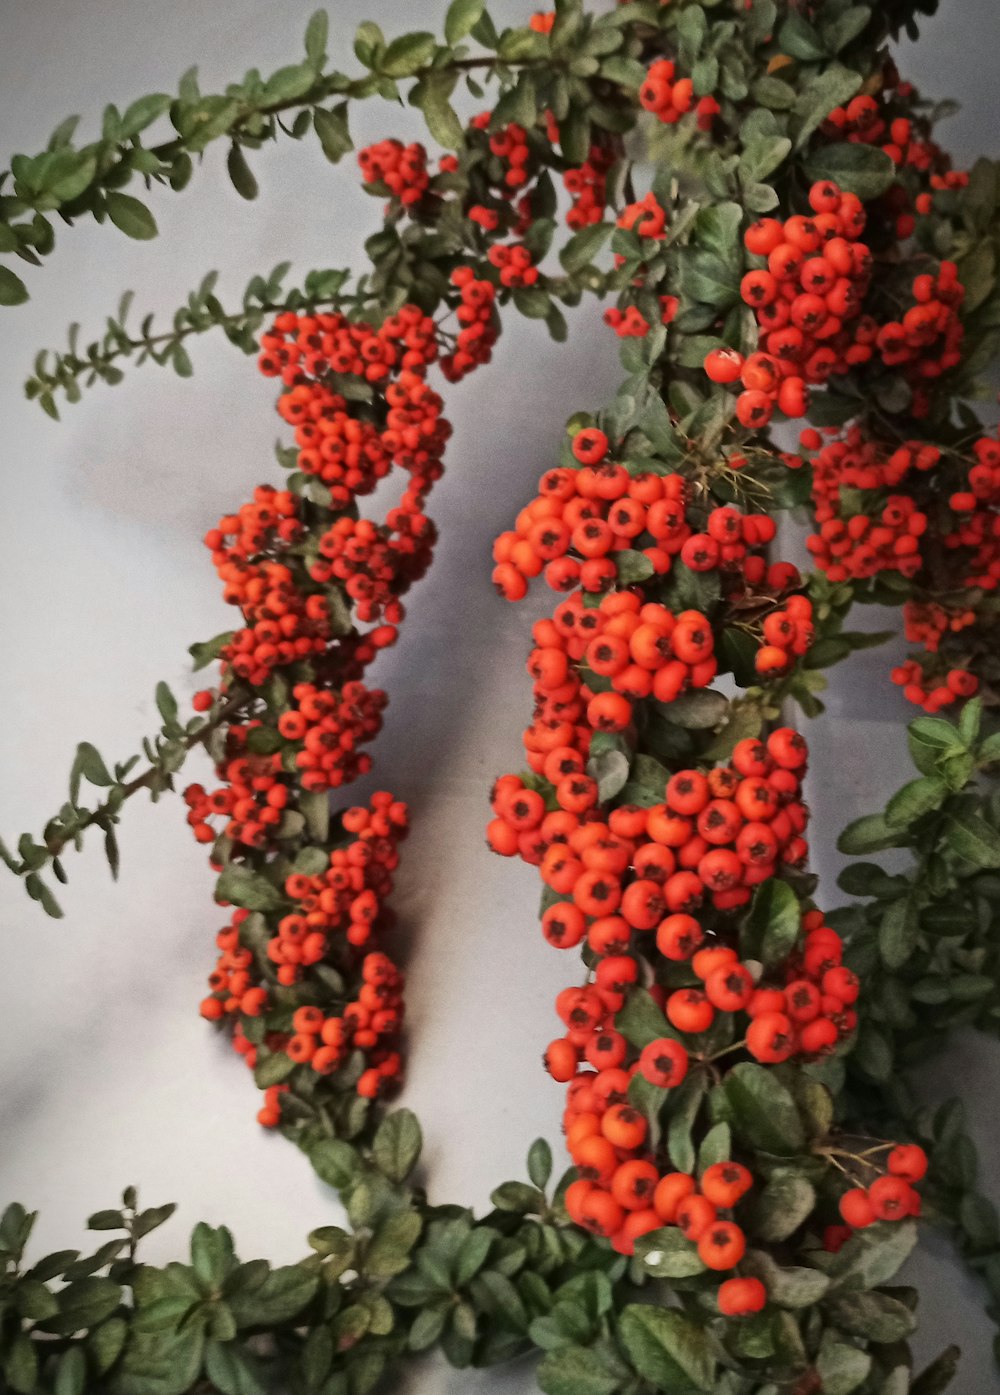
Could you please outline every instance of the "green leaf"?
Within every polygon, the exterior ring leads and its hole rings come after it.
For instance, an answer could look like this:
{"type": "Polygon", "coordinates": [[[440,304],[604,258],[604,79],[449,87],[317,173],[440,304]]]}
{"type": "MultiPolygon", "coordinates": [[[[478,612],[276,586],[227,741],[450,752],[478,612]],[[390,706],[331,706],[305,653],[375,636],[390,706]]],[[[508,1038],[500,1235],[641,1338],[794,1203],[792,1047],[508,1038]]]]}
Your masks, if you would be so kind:
{"type": "Polygon", "coordinates": [[[681,289],[691,300],[714,307],[719,310],[726,309],[739,300],[739,287],[738,280],[730,266],[717,255],[697,248],[686,248],[681,255],[681,289]]]}
{"type": "Polygon", "coordinates": [[[167,93],[155,93],[143,97],[129,105],[122,116],[120,132],[123,141],[129,139],[143,130],[169,111],[174,99],[167,93]]]}
{"type": "Polygon", "coordinates": [[[893,1278],[915,1247],[917,1239],[917,1228],[911,1220],[900,1222],[880,1222],[856,1234],[841,1250],[828,1270],[839,1292],[880,1287],[893,1278]]]}
{"type": "Polygon", "coordinates": [[[832,180],[845,190],[866,201],[876,198],[887,190],[895,179],[895,166],[890,156],[874,146],[844,142],[820,146],[804,163],[804,172],[809,181],[832,180]]]}
{"type": "Polygon", "coordinates": [[[779,51],[804,62],[820,61],[829,56],[825,45],[819,33],[803,15],[793,12],[785,19],[779,30],[777,38],[779,51]]]}
{"type": "Polygon", "coordinates": [[[533,1141],[528,1153],[527,1166],[529,1177],[536,1187],[544,1189],[550,1179],[553,1163],[551,1147],[543,1137],[533,1141]]]}
{"type": "Polygon", "coordinates": [[[537,1383],[544,1395],[611,1395],[620,1388],[620,1380],[618,1376],[602,1368],[594,1351],[585,1347],[568,1346],[548,1352],[536,1370],[537,1383]]]}
{"type": "Polygon", "coordinates": [[[116,1230],[125,1228],[125,1217],[121,1210],[106,1209],[96,1212],[89,1217],[87,1223],[88,1228],[92,1230],[116,1230]]]}
{"type": "Polygon", "coordinates": [[[364,1269],[367,1274],[380,1278],[388,1278],[400,1273],[408,1267],[410,1254],[420,1235],[423,1223],[418,1211],[406,1210],[390,1216],[380,1225],[368,1247],[364,1261],[364,1269]]]}
{"type": "Polygon", "coordinates": [[[788,884],[775,878],[770,878],[757,888],[742,937],[746,957],[759,960],[767,969],[782,964],[788,957],[798,940],[801,924],[801,907],[797,896],[788,884]]]}
{"type": "Polygon", "coordinates": [[[375,1135],[372,1146],[372,1157],[377,1167],[392,1181],[399,1183],[403,1182],[416,1164],[422,1147],[422,1133],[416,1116],[409,1109],[398,1109],[384,1118],[375,1135]]]}
{"type": "Polygon", "coordinates": [[[647,582],[653,574],[654,570],[653,562],[642,552],[638,552],[633,547],[621,552],[612,552],[611,559],[618,571],[618,586],[635,586],[637,582],[647,582]]]}
{"type": "Polygon", "coordinates": [[[507,1181],[495,1188],[491,1194],[491,1200],[496,1209],[521,1214],[538,1214],[544,1207],[544,1197],[539,1189],[526,1183],[518,1181],[507,1181]]]}
{"type": "Polygon", "coordinates": [[[895,970],[901,967],[910,958],[917,946],[919,931],[919,920],[915,904],[911,896],[904,896],[890,903],[880,922],[878,941],[880,957],[887,968],[895,970]]]}
{"type": "Polygon", "coordinates": [[[668,1226],[644,1235],[635,1243],[635,1252],[641,1261],[644,1269],[656,1277],[663,1278],[687,1278],[704,1272],[705,1266],[699,1257],[696,1244],[686,1238],[677,1226],[668,1226]]]}
{"type": "Polygon", "coordinates": [[[59,1335],[68,1335],[85,1328],[95,1327],[113,1314],[121,1301],[122,1292],[118,1284],[105,1277],[89,1276],[75,1280],[58,1293],[59,1313],[36,1324],[44,1331],[59,1335]]]}
{"type": "Polygon", "coordinates": [[[224,868],[216,883],[215,900],[227,902],[253,911],[273,911],[283,909],[286,904],[284,895],[260,874],[245,866],[230,864],[224,868]]]}
{"type": "Polygon", "coordinates": [[[176,723],[178,718],[178,704],[166,682],[161,681],[157,685],[155,691],[155,699],[158,710],[165,724],[176,723]]]}
{"type": "Polygon", "coordinates": [[[268,1326],[272,1328],[289,1322],[300,1314],[315,1294],[319,1283],[319,1275],[295,1264],[272,1269],[261,1285],[227,1294],[227,1301],[238,1327],[268,1326]]]}
{"type": "Polygon", "coordinates": [[[390,77],[396,78],[412,76],[432,58],[438,42],[432,33],[422,31],[399,36],[388,45],[378,64],[378,71],[390,77]]]}
{"type": "Polygon", "coordinates": [[[832,1319],[842,1331],[879,1343],[887,1343],[905,1340],[916,1328],[915,1316],[904,1302],[885,1293],[874,1291],[839,1295],[830,1301],[829,1308],[832,1319]]]}
{"type": "Polygon", "coordinates": [[[582,229],[569,239],[559,251],[559,260],[564,269],[571,274],[591,265],[614,231],[614,225],[609,223],[599,223],[582,229]]]}
{"type": "Polygon", "coordinates": [[[485,8],[485,0],[452,0],[447,11],[445,21],[445,36],[449,45],[454,45],[471,32],[483,15],[485,8]]]}
{"type": "Polygon", "coordinates": [[[28,291],[22,280],[6,266],[0,265],[0,305],[13,306],[21,304],[29,299],[28,291]]]}
{"type": "MultiPolygon", "coordinates": [[[[668,1154],[675,1167],[679,1170],[693,1173],[696,1163],[696,1151],[692,1135],[694,1125],[706,1096],[706,1084],[703,1076],[692,1072],[670,1096],[670,1115],[667,1131],[668,1154]]],[[[672,1031],[664,1035],[673,1035],[672,1031]]]]}
{"type": "Polygon", "coordinates": [[[653,1041],[665,1036],[675,1036],[663,1012],[645,988],[633,988],[629,993],[624,1006],[615,1016],[615,1027],[633,1045],[641,1049],[653,1041]]]}
{"type": "Polygon", "coordinates": [[[412,92],[410,100],[422,110],[428,129],[434,140],[447,149],[457,150],[462,148],[464,141],[464,129],[449,100],[454,84],[454,78],[446,73],[427,75],[412,92]]]}
{"type": "Polygon", "coordinates": [[[345,1141],[336,1139],[323,1139],[311,1147],[308,1152],[309,1160],[321,1180],[338,1190],[346,1189],[355,1179],[360,1165],[357,1153],[353,1147],[345,1141]]]}
{"type": "Polygon", "coordinates": [[[692,1387],[699,1391],[711,1391],[714,1387],[716,1365],[706,1331],[677,1310],[632,1303],[624,1309],[618,1323],[618,1336],[625,1353],[640,1374],[660,1389],[680,1392],[692,1387]]]}
{"type": "Polygon", "coordinates": [[[234,639],[234,632],[224,632],[207,641],[197,642],[189,647],[188,651],[192,658],[194,671],[198,671],[220,656],[221,652],[234,639]]]}
{"type": "Polygon", "coordinates": [[[14,1337],[6,1353],[3,1369],[6,1381],[11,1389],[22,1395],[31,1395],[36,1389],[38,1377],[38,1359],[34,1344],[27,1332],[18,1332],[14,1337]]]}
{"type": "Polygon", "coordinates": [[[107,193],[105,200],[108,215],[117,228],[131,238],[138,240],[149,240],[157,235],[157,225],[150,211],[140,200],[119,191],[112,190],[107,193]]]}
{"type": "Polygon", "coordinates": [[[353,143],[349,133],[347,103],[342,103],[331,109],[317,107],[313,109],[313,123],[324,154],[331,163],[337,163],[347,153],[353,149],[353,143]]]}
{"type": "Polygon", "coordinates": [[[99,787],[108,787],[114,784],[114,780],[99,752],[91,743],[83,742],[78,745],[70,775],[70,798],[73,805],[77,803],[81,778],[86,778],[89,783],[99,787]]]}
{"type": "Polygon", "coordinates": [[[837,838],[837,850],[848,855],[863,854],[901,845],[906,839],[903,831],[891,829],[882,813],[863,816],[849,823],[837,838]]]}
{"type": "MultiPolygon", "coordinates": [[[[862,33],[872,16],[872,10],[868,6],[856,5],[849,7],[832,20],[821,25],[823,38],[829,51],[837,54],[862,33]]],[[[837,99],[841,102],[846,99],[837,99]]]]}
{"type": "Polygon", "coordinates": [[[704,688],[690,690],[681,694],[662,709],[668,720],[687,730],[710,730],[719,726],[724,720],[729,708],[729,700],[721,692],[704,688]]]}
{"type": "Polygon", "coordinates": [[[756,1239],[775,1243],[788,1239],[812,1213],[816,1204],[816,1193],[808,1179],[800,1173],[790,1168],[779,1168],[772,1173],[762,1192],[754,1199],[751,1214],[751,1232],[756,1239]]]}
{"type": "Polygon", "coordinates": [[[242,1349],[233,1342],[212,1341],[207,1342],[204,1355],[205,1363],[205,1374],[215,1388],[224,1395],[268,1395],[265,1370],[261,1361],[250,1352],[242,1349]]]}
{"type": "Polygon", "coordinates": [[[54,1395],[84,1395],[87,1373],[85,1356],[81,1347],[73,1346],[64,1352],[59,1360],[54,1387],[54,1395]]]}
{"type": "Polygon", "coordinates": [[[304,63],[285,66],[277,70],[267,79],[264,89],[264,99],[269,104],[278,104],[297,101],[308,93],[315,83],[315,72],[312,63],[304,63]]]}
{"type": "Polygon", "coordinates": [[[793,1309],[810,1308],[819,1301],[832,1285],[827,1275],[815,1269],[803,1266],[781,1267],[767,1252],[749,1249],[741,1266],[741,1271],[760,1279],[766,1286],[769,1300],[781,1307],[793,1309]]]}
{"type": "Polygon", "coordinates": [[[65,167],[51,170],[46,181],[46,190],[64,203],[69,203],[80,196],[90,185],[96,173],[97,163],[95,158],[83,156],[80,152],[66,150],[58,158],[58,162],[65,167]]]}
{"type": "Polygon", "coordinates": [[[785,136],[772,135],[757,138],[750,141],[745,147],[739,161],[739,172],[741,181],[750,184],[762,181],[778,167],[791,151],[793,142],[785,136]]]}
{"type": "Polygon", "coordinates": [[[722,1087],[733,1114],[732,1123],[735,1131],[753,1146],[774,1154],[794,1154],[805,1146],[805,1132],[793,1096],[775,1077],[772,1071],[756,1063],[742,1062],[729,1072],[722,1087]]]}
{"type": "Polygon", "coordinates": [[[628,757],[623,751],[616,749],[603,750],[587,762],[587,773],[598,782],[598,797],[601,803],[606,803],[620,793],[628,781],[630,770],[628,757]]]}
{"type": "Polygon", "coordinates": [[[847,1342],[840,1342],[833,1331],[827,1330],[823,1335],[815,1366],[822,1383],[821,1388],[825,1395],[849,1395],[866,1380],[872,1365],[872,1358],[870,1354],[847,1342]]]}
{"type": "Polygon", "coordinates": [[[890,800],[885,811],[886,823],[893,828],[908,828],[912,823],[926,814],[940,807],[948,792],[944,781],[936,776],[923,776],[902,787],[890,800]]]}
{"type": "Polygon", "coordinates": [[[24,1277],[17,1280],[14,1292],[14,1302],[19,1315],[31,1321],[35,1321],[54,1316],[59,1310],[58,1298],[37,1278],[24,1277]]]}
{"type": "Polygon", "coordinates": [[[227,170],[231,181],[238,194],[246,200],[252,200],[257,197],[259,191],[257,181],[246,159],[242,147],[235,141],[230,148],[227,159],[227,170]]]}
{"type": "MultiPolygon", "coordinates": [[[[794,100],[793,128],[795,149],[803,149],[812,135],[834,108],[847,102],[861,89],[863,79],[861,74],[839,64],[831,64],[804,85],[794,100]]],[[[761,79],[761,83],[776,80],[782,87],[788,86],[777,79],[761,79]]],[[[754,87],[755,97],[761,84],[754,87]]]]}
{"type": "Polygon", "coordinates": [[[953,814],[947,821],[945,832],[948,844],[959,856],[979,867],[988,868],[1000,868],[1000,834],[976,813],[953,814]]]}
{"type": "Polygon", "coordinates": [[[305,50],[307,57],[316,69],[321,69],[326,55],[326,49],[328,41],[329,25],[328,15],[325,10],[318,10],[313,13],[308,22],[305,34],[305,50]]]}

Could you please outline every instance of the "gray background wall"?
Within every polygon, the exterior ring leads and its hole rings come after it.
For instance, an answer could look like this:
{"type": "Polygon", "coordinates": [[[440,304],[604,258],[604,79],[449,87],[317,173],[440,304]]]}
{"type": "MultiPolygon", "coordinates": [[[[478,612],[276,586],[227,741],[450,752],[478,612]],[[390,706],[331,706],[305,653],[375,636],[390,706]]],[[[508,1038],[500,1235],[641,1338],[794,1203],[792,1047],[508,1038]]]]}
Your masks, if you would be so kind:
{"type": "MultiPolygon", "coordinates": [[[[380,207],[360,191],[352,162],[332,171],[313,146],[285,142],[255,159],[262,196],[246,206],[228,186],[216,148],[183,196],[152,195],[161,238],[137,245],[110,228],[62,229],[51,265],[30,277],[31,304],[3,314],[0,415],[4,424],[3,545],[0,549],[0,826],[5,836],[40,825],[61,804],[74,745],[89,738],[111,759],[127,756],[156,724],[152,688],[164,676],[183,695],[198,686],[185,670],[185,646],[230,624],[200,535],[258,481],[272,479],[273,391],[237,353],[218,340],[195,345],[193,382],[147,368],[116,390],[98,389],[54,424],[20,395],[37,348],[61,345],[70,319],[97,333],[125,287],[135,287],[138,307],[170,312],[211,266],[221,269],[221,297],[234,301],[251,273],[290,258],[297,268],[358,263],[380,207]]],[[[377,750],[377,780],[411,802],[415,819],[394,898],[411,938],[409,969],[410,1063],[406,1102],[423,1118],[431,1196],[483,1207],[498,1180],[520,1174],[527,1145],[540,1133],[557,1140],[561,1091],[540,1072],[539,1053],[556,1028],[551,1002],[572,967],[540,940],[533,873],[487,854],[482,835],[490,778],[519,764],[519,736],[531,699],[523,665],[531,620],[547,605],[543,594],[515,609],[496,599],[489,584],[491,541],[533,489],[569,412],[604,399],[617,379],[614,344],[590,307],[576,317],[574,347],[553,349],[539,326],[512,319],[490,370],[447,393],[455,428],[447,476],[432,504],[442,535],[434,570],[415,593],[401,643],[380,662],[392,705],[377,750]]],[[[39,1248],[84,1244],[83,1219],[137,1181],[147,1204],[175,1198],[181,1215],[147,1245],[153,1261],[175,1256],[195,1219],[231,1225],[242,1253],[289,1262],[304,1253],[304,1234],[337,1209],[296,1152],[254,1125],[255,1095],[238,1058],[214,1039],[195,1011],[212,958],[211,876],[175,801],[134,803],[124,820],[122,883],[113,888],[96,846],[71,861],[63,922],[47,921],[12,881],[0,881],[6,982],[0,1032],[0,1196],[40,1208],[39,1248]]],[[[210,91],[255,65],[265,71],[295,59],[311,0],[153,3],[147,0],[7,0],[0,14],[0,149],[35,152],[64,114],[81,111],[91,131],[104,102],[172,88],[195,60],[210,91]]],[[[864,653],[834,679],[829,722],[812,728],[814,837],[831,904],[836,860],[817,835],[878,804],[906,777],[901,723],[908,714],[885,678],[891,655],[864,653]]],[[[961,160],[997,147],[992,0],[946,0],[919,48],[903,52],[902,67],[929,93],[963,99],[946,135],[961,160]]],[[[997,1387],[977,1295],[932,1238],[911,1270],[925,1290],[921,1353],[959,1339],[968,1353],[955,1389],[962,1395],[997,1387]]],[[[967,1039],[927,1075],[928,1095],[943,1098],[960,1082],[998,1194],[997,1044],[967,1039]]],[[[390,32],[439,25],[444,0],[333,4],[331,52],[347,54],[356,22],[373,16],[390,32]]],[[[426,1394],[532,1390],[529,1370],[455,1374],[430,1361],[406,1388],[426,1394]]],[[[417,131],[413,113],[371,103],[355,119],[357,143],[417,131]]],[[[499,21],[523,20],[526,7],[503,0],[490,6],[499,21]]]]}

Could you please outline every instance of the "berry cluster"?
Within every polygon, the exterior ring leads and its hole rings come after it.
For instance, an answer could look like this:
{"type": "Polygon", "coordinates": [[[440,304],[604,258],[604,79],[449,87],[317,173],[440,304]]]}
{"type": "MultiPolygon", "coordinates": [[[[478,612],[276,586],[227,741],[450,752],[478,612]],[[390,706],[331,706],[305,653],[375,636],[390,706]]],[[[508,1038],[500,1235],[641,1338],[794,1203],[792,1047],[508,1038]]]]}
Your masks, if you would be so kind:
{"type": "Polygon", "coordinates": [[[913,279],[912,290],[915,304],[906,311],[900,320],[889,320],[880,326],[876,342],[883,362],[887,367],[900,368],[914,387],[911,410],[915,417],[925,417],[931,408],[926,383],[937,378],[960,363],[964,329],[958,312],[965,295],[955,262],[941,261],[937,276],[924,272],[913,279]]]}
{"type": "Polygon", "coordinates": [[[427,152],[422,144],[415,143],[405,146],[398,139],[385,139],[360,151],[358,161],[365,184],[373,186],[384,186],[406,209],[419,202],[429,187],[430,179],[427,167],[427,152]]]}
{"type": "Polygon", "coordinates": [[[905,637],[925,652],[894,667],[890,676],[908,699],[932,714],[974,694],[980,684],[975,672],[979,615],[966,601],[943,603],[936,596],[966,592],[992,592],[1000,585],[1000,515],[994,510],[1000,495],[1000,442],[987,436],[974,443],[972,461],[958,462],[960,485],[944,499],[936,483],[943,469],[954,470],[957,464],[936,446],[912,440],[900,445],[884,441],[857,422],[842,432],[805,430],[800,443],[811,454],[815,531],[806,543],[818,566],[832,582],[862,581],[892,572],[910,581],[915,590],[903,607],[905,637]],[[923,539],[932,538],[936,545],[925,553],[923,539]]]}
{"type": "Polygon", "coordinates": [[[335,580],[343,584],[344,591],[354,605],[358,621],[378,625],[369,638],[379,648],[395,639],[397,626],[406,612],[400,598],[414,581],[422,578],[429,564],[436,536],[435,526],[419,507],[420,499],[408,490],[399,506],[391,510],[384,525],[378,525],[368,520],[341,516],[317,542],[320,559],[310,565],[308,574],[315,582],[325,585],[335,580]]]}
{"type": "Polygon", "coordinates": [[[686,77],[676,78],[676,65],[671,59],[661,59],[652,63],[639,90],[639,101],[644,109],[653,113],[665,124],[675,124],[690,111],[695,110],[698,130],[711,131],[713,119],[721,108],[713,95],[706,95],[696,100],[692,78],[686,77]]]}
{"type": "Polygon", "coordinates": [[[842,433],[833,432],[825,443],[819,433],[810,429],[802,433],[801,443],[812,454],[814,515],[818,529],[806,543],[817,564],[833,582],[870,577],[885,571],[895,571],[906,577],[913,577],[921,566],[920,546],[929,520],[906,492],[885,493],[899,488],[913,471],[926,472],[939,465],[940,450],[912,441],[893,447],[869,435],[857,422],[842,433]]]}
{"type": "Polygon", "coordinates": [[[861,200],[827,180],[813,184],[808,197],[813,216],[794,215],[784,220],[762,217],[744,233],[745,248],[763,264],[745,274],[741,283],[742,300],[753,308],[759,326],[761,350],[746,359],[732,350],[710,354],[704,367],[714,381],[742,383],[736,414],[743,425],[757,429],[767,425],[776,405],[788,416],[801,416],[807,411],[809,386],[824,383],[834,374],[842,374],[872,359],[877,328],[873,319],[860,314],[870,279],[872,260],[868,247],[859,240],[867,218],[861,200]]]}
{"type": "Polygon", "coordinates": [[[496,288],[490,281],[477,278],[471,267],[457,267],[451,274],[451,283],[459,288],[460,303],[456,311],[456,317],[461,325],[453,351],[441,359],[441,368],[449,382],[456,382],[479,366],[490,362],[499,331],[499,323],[495,308],[496,288]]]}
{"type": "Polygon", "coordinates": [[[595,954],[629,947],[633,932],[656,931],[657,950],[670,960],[683,960],[702,937],[692,914],[708,896],[717,910],[732,910],[749,902],[752,887],[774,875],[780,865],[799,865],[808,853],[803,834],[809,814],[800,799],[805,743],[787,728],[770,736],[766,747],[751,738],[739,744],[731,766],[714,767],[707,775],[696,769],[680,769],[667,780],[662,801],[649,807],[621,806],[603,820],[597,812],[597,785],[585,772],[583,752],[571,746],[556,746],[545,752],[529,752],[529,764],[539,764],[556,809],[524,778],[506,774],[495,785],[488,839],[494,850],[539,866],[541,878],[558,901],[543,914],[542,929],[547,941],[561,948],[573,948],[585,938],[595,954]]]}
{"type": "MultiPolygon", "coordinates": [[[[886,1160],[887,1171],[864,1187],[856,1187],[847,1191],[840,1200],[840,1213],[851,1231],[866,1228],[878,1221],[901,1221],[910,1216],[919,1216],[921,1209],[921,1199],[913,1184],[920,1181],[926,1174],[929,1163],[923,1149],[913,1144],[892,1147],[886,1160]]],[[[839,1248],[835,1243],[827,1248],[839,1248]]]]}
{"type": "MultiPolygon", "coordinates": [[[[353,1050],[365,1053],[366,1066],[354,1085],[357,1093],[370,1099],[396,1080],[401,1070],[398,1039],[402,1023],[402,976],[384,952],[360,953],[377,934],[390,928],[394,920],[386,905],[398,859],[398,844],[407,832],[407,808],[387,793],[376,793],[369,806],[346,809],[340,821],[348,838],[329,853],[327,870],[314,875],[298,872],[289,873],[282,889],[292,909],[278,917],[271,936],[258,940],[247,910],[238,909],[215,940],[220,954],[209,980],[210,995],[201,1003],[201,1015],[214,1022],[228,1017],[234,1024],[234,1044],[252,1069],[259,1058],[242,1022],[269,1014],[263,1041],[270,1052],[284,1052],[294,1063],[326,1076],[338,1071],[353,1050]],[[330,978],[309,973],[316,965],[334,964],[341,976],[353,969],[361,975],[357,996],[330,988],[330,978]],[[307,1001],[291,1015],[291,1033],[283,1030],[282,992],[301,984],[307,1001]]],[[[258,1118],[263,1125],[277,1125],[282,1114],[279,1097],[267,1100],[258,1118]]]]}
{"type": "MultiPolygon", "coordinates": [[[[195,836],[260,885],[246,904],[269,907],[253,917],[241,906],[217,938],[219,956],[202,1009],[205,1018],[228,1023],[235,1045],[251,1067],[259,1065],[261,1050],[285,1057],[308,1078],[329,1077],[330,1099],[373,1098],[400,1077],[401,976],[386,955],[367,950],[373,935],[392,923],[385,905],[407,820],[405,807],[387,793],[374,795],[370,808],[346,809],[328,837],[312,841],[311,826],[326,827],[328,816],[315,802],[370,769],[370,757],[360,749],[379,731],[386,695],[359,681],[365,668],[394,638],[403,613],[400,597],[426,567],[436,534],[423,506],[442,470],[441,456],[451,430],[424,375],[439,353],[435,323],[415,306],[404,306],[377,328],[342,316],[282,313],[262,339],[260,371],[283,382],[278,413],[295,428],[297,477],[316,476],[326,488],[305,507],[295,493],[261,486],[249,502],[206,535],[229,602],[241,608],[246,626],[221,644],[223,698],[237,678],[256,687],[244,721],[228,724],[217,769],[222,788],[188,787],[186,799],[195,836]],[[371,492],[395,465],[409,472],[408,485],[382,524],[356,516],[356,498],[371,492]],[[363,634],[344,618],[352,610],[357,621],[375,626],[363,634]],[[212,822],[224,817],[221,839],[212,822]]],[[[299,1075],[269,1088],[258,1119],[269,1127],[279,1123],[299,1075]]],[[[469,311],[476,300],[472,276],[454,275],[469,311]]],[[[390,141],[366,153],[368,171],[397,149],[390,141]]],[[[196,711],[212,710],[217,697],[209,689],[195,696],[196,711]]],[[[495,288],[483,281],[480,303],[491,306],[495,288]]]]}
{"type": "Polygon", "coordinates": [[[487,257],[489,264],[498,269],[500,285],[508,289],[533,286],[538,279],[539,273],[534,263],[531,251],[524,244],[502,245],[497,244],[490,248],[487,257]]]}
{"type": "Polygon", "coordinates": [[[607,205],[607,176],[618,157],[619,152],[609,136],[604,143],[592,145],[587,158],[582,165],[564,170],[563,183],[573,202],[566,215],[566,224],[575,231],[601,222],[607,205]]]}

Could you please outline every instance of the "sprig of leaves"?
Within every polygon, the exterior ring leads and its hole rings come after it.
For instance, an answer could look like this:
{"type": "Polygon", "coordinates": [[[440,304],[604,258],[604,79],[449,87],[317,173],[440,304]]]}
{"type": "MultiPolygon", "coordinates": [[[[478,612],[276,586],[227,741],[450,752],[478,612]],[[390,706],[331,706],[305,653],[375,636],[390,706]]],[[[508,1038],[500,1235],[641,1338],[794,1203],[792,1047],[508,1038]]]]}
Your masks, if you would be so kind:
{"type": "Polygon", "coordinates": [[[356,300],[346,289],[350,273],[339,270],[319,270],[308,273],[301,288],[284,286],[291,264],[279,263],[268,275],[253,275],[242,294],[240,310],[226,310],[215,294],[218,272],[209,273],[172,317],[170,329],[159,328],[152,313],[145,316],[135,329],[128,323],[134,297],[130,291],[122,297],[114,316],[108,317],[105,335],[81,347],[79,324],[70,326],[67,350],[60,352],[41,351],[35,358],[34,371],[24,384],[25,395],[58,420],[57,395],[61,393],[67,403],[79,402],[82,390],[100,382],[113,386],[123,380],[123,361],[138,366],[148,362],[171,369],[181,377],[189,377],[194,370],[185,341],[219,328],[229,342],[249,356],[257,352],[259,332],[269,317],[282,310],[344,309],[356,300]]]}

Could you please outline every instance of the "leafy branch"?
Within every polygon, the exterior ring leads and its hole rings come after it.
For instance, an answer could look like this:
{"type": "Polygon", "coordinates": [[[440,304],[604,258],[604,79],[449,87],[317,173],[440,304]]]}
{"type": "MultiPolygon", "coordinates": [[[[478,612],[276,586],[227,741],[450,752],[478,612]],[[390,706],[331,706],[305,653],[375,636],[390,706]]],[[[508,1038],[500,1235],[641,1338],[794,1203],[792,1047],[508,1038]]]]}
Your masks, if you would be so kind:
{"type": "MultiPolygon", "coordinates": [[[[256,196],[257,184],[244,154],[283,134],[297,140],[314,130],[326,158],[335,163],[353,148],[348,126],[348,101],[377,95],[392,103],[401,100],[400,81],[412,82],[407,99],[423,111],[432,137],[445,148],[461,148],[465,132],[449,100],[459,78],[479,69],[506,85],[519,70],[537,68],[551,81],[564,63],[547,39],[528,28],[498,32],[481,5],[462,2],[463,15],[446,20],[447,43],[426,32],[405,34],[387,42],[380,28],[370,21],[359,26],[353,51],[366,72],[360,78],[327,69],[328,18],[319,10],[306,27],[305,61],[280,68],[265,79],[255,68],[220,94],[202,94],[193,68],[181,79],[177,95],[155,93],[139,98],[122,112],[112,104],[104,109],[100,139],[78,148],[72,143],[79,117],[69,117],[54,130],[46,150],[34,156],[14,155],[9,171],[0,172],[0,254],[13,254],[36,267],[54,248],[53,212],[69,224],[82,215],[110,222],[128,237],[144,240],[157,236],[156,221],[144,202],[122,191],[135,177],[180,191],[191,180],[195,161],[212,142],[225,138],[231,142],[226,168],[237,191],[248,200],[256,196]],[[168,114],[177,135],[156,145],[143,145],[142,134],[168,114]],[[469,35],[492,52],[471,58],[461,40],[469,35]],[[295,111],[290,125],[281,118],[295,111]]],[[[624,29],[606,20],[589,21],[582,32],[567,33],[565,64],[584,56],[584,77],[598,72],[600,62],[586,51],[591,29],[599,30],[593,53],[610,54],[625,43],[624,29]]],[[[17,305],[29,298],[25,284],[9,266],[0,264],[0,305],[17,305]]]]}
{"type": "Polygon", "coordinates": [[[33,373],[23,386],[28,400],[35,400],[50,417],[59,418],[56,394],[61,391],[69,404],[81,400],[81,385],[87,388],[100,381],[113,386],[123,380],[122,361],[131,360],[138,366],[148,361],[174,370],[181,377],[191,376],[192,366],[184,341],[219,328],[229,342],[248,355],[258,350],[258,333],[269,316],[283,309],[297,310],[340,309],[353,298],[340,292],[351,273],[334,269],[310,271],[301,288],[283,288],[290,263],[277,265],[268,276],[254,275],[243,292],[240,310],[226,310],[214,293],[218,272],[210,272],[173,316],[170,329],[157,329],[153,313],[145,316],[136,330],[127,325],[134,294],[126,291],[114,316],[108,318],[105,336],[79,348],[80,324],[71,325],[66,352],[40,351],[35,360],[33,373]]]}
{"type": "Polygon", "coordinates": [[[122,806],[132,796],[146,789],[154,802],[173,786],[173,776],[179,771],[191,751],[205,744],[254,698],[251,692],[237,687],[206,717],[194,717],[183,725],[179,720],[177,701],[163,681],[156,687],[156,702],[164,723],[155,738],[143,740],[143,750],[149,764],[140,774],[127,778],[142,758],[138,753],[110,769],[95,746],[87,742],[80,743],[70,772],[68,801],[45,826],[39,843],[27,832],[19,838],[15,857],[0,839],[0,858],[15,875],[23,877],[28,895],[55,919],[62,916],[61,908],[40,874],[49,863],[56,879],[64,885],[68,879],[60,857],[70,842],[79,852],[86,829],[96,826],[104,831],[105,852],[113,878],[117,879],[120,858],[115,829],[122,806]],[[93,808],[83,807],[78,800],[82,781],[109,791],[103,800],[93,808]]]}

